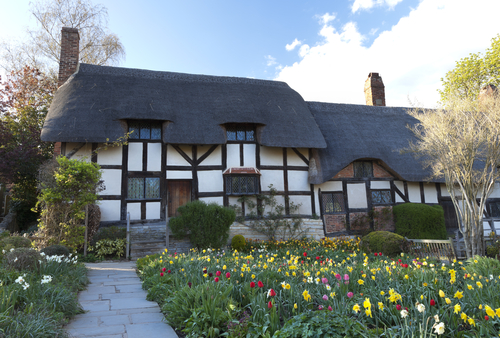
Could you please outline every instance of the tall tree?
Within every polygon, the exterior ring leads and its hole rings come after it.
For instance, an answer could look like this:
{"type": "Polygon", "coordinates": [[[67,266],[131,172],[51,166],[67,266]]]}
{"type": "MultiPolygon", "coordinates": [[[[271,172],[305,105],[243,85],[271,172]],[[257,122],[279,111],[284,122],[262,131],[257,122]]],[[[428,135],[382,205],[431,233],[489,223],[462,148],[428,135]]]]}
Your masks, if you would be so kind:
{"type": "Polygon", "coordinates": [[[443,88],[440,92],[442,102],[446,104],[448,97],[458,96],[469,99],[476,99],[482,88],[491,83],[497,87],[500,87],[500,34],[492,39],[491,45],[486,51],[484,55],[480,53],[472,53],[468,56],[456,62],[455,68],[446,73],[445,77],[441,79],[443,88]]]}
{"type": "Polygon", "coordinates": [[[483,216],[487,199],[491,193],[495,183],[500,179],[500,173],[497,169],[500,165],[500,97],[495,93],[477,100],[473,97],[464,97],[450,96],[446,97],[446,109],[426,110],[415,109],[408,112],[420,122],[411,129],[419,140],[410,145],[410,149],[422,156],[427,165],[432,169],[434,177],[444,177],[447,189],[450,195],[459,219],[459,229],[463,236],[468,258],[482,254],[483,216]]]}
{"type": "Polygon", "coordinates": [[[43,74],[38,70],[26,65],[22,70],[12,71],[5,82],[0,83],[0,181],[13,185],[13,198],[16,203],[20,224],[27,222],[36,215],[28,211],[35,205],[37,194],[36,190],[38,169],[41,163],[52,156],[53,148],[52,144],[41,141],[40,136],[43,123],[56,88],[54,81],[43,74]]]}
{"type": "Polygon", "coordinates": [[[91,4],[90,0],[40,0],[31,3],[30,11],[36,20],[37,28],[32,30],[28,29],[28,36],[26,40],[18,44],[11,45],[5,42],[2,45],[2,61],[1,66],[8,71],[21,69],[26,65],[39,69],[56,79],[57,75],[60,53],[61,27],[79,28],[80,38],[80,62],[101,65],[115,65],[125,56],[124,48],[116,34],[110,33],[107,28],[108,13],[104,6],[91,4]]]}

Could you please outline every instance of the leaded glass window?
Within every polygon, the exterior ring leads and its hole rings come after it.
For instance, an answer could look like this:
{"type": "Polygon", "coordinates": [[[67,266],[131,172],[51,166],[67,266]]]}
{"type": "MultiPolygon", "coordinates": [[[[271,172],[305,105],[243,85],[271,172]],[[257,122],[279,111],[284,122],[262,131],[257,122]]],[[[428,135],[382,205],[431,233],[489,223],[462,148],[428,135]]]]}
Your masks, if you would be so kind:
{"type": "Polygon", "coordinates": [[[355,161],[354,163],[353,161],[354,177],[357,178],[373,177],[373,169],[372,162],[370,161],[355,161]]]}
{"type": "Polygon", "coordinates": [[[255,141],[255,127],[246,125],[227,125],[226,128],[227,141],[255,141]]]}
{"type": "Polygon", "coordinates": [[[128,178],[128,188],[127,199],[160,199],[160,178],[156,177],[149,177],[147,178],[128,178]]]}
{"type": "Polygon", "coordinates": [[[230,195],[241,195],[258,194],[258,187],[259,183],[258,176],[245,175],[239,176],[228,175],[225,176],[226,182],[226,193],[230,195]]]}
{"type": "Polygon", "coordinates": [[[153,121],[130,121],[129,124],[130,139],[155,140],[161,140],[161,122],[153,121]]]}
{"type": "Polygon", "coordinates": [[[372,200],[372,204],[390,204],[392,203],[391,192],[390,190],[372,190],[371,193],[372,200]]]}
{"type": "Polygon", "coordinates": [[[345,206],[344,202],[343,193],[341,192],[334,192],[332,193],[322,193],[322,198],[323,214],[329,214],[344,213],[345,211],[345,206]]]}
{"type": "Polygon", "coordinates": [[[490,216],[493,217],[497,218],[500,217],[500,201],[492,201],[488,203],[489,205],[490,216]]]}

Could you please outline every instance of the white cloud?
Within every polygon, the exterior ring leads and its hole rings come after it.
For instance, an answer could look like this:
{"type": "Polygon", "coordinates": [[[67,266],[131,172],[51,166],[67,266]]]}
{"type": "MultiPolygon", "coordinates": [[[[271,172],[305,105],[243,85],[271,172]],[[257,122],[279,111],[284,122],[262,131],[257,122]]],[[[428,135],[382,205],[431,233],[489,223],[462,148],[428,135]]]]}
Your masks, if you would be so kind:
{"type": "Polygon", "coordinates": [[[354,0],[354,2],[352,6],[352,12],[354,13],[358,11],[359,10],[368,10],[374,7],[386,6],[390,9],[393,9],[398,3],[402,1],[403,0],[354,0]]]}
{"type": "Polygon", "coordinates": [[[319,19],[320,24],[325,25],[332,21],[336,18],[336,14],[334,13],[328,14],[330,13],[324,13],[326,14],[319,16],[318,14],[317,18],[319,19]]]}
{"type": "Polygon", "coordinates": [[[271,56],[272,55],[269,55],[265,56],[266,61],[267,59],[266,65],[268,66],[272,66],[277,64],[276,60],[277,59],[271,56]]]}
{"type": "Polygon", "coordinates": [[[426,107],[434,107],[439,99],[438,89],[442,86],[440,80],[454,66],[456,61],[473,52],[482,52],[490,46],[492,38],[500,32],[500,24],[496,13],[500,12],[500,0],[477,0],[473,7],[467,0],[422,0],[416,9],[402,19],[388,31],[380,33],[369,48],[362,44],[364,38],[352,21],[338,30],[331,24],[322,25],[319,34],[323,40],[311,47],[304,44],[299,49],[300,61],[282,68],[276,79],[286,82],[303,96],[305,100],[344,103],[365,104],[363,90],[364,82],[370,72],[377,72],[382,76],[385,86],[386,100],[387,106],[409,106],[408,97],[421,103],[426,107]]]}
{"type": "Polygon", "coordinates": [[[301,45],[303,43],[297,39],[295,39],[291,44],[287,44],[285,47],[287,51],[292,51],[296,47],[301,45]]]}

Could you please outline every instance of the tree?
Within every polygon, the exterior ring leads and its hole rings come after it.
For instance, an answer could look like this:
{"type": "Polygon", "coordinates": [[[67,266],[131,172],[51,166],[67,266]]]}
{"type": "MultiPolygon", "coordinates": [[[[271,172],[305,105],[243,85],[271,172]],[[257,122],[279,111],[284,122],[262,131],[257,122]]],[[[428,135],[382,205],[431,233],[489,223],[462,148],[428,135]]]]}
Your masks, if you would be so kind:
{"type": "Polygon", "coordinates": [[[487,49],[484,56],[480,53],[472,53],[468,56],[456,62],[455,68],[446,73],[445,77],[441,79],[444,89],[439,91],[441,96],[442,102],[446,104],[447,97],[457,96],[469,99],[476,99],[481,89],[487,85],[492,84],[499,88],[500,82],[500,33],[492,41],[490,48],[487,49]]]}
{"type": "Polygon", "coordinates": [[[57,77],[60,54],[61,28],[65,27],[78,28],[80,36],[80,62],[101,65],[110,65],[117,64],[125,55],[124,48],[116,34],[108,32],[107,25],[108,12],[103,5],[94,5],[88,0],[40,0],[31,4],[30,11],[37,23],[37,29],[28,31],[28,36],[27,40],[17,45],[3,44],[2,59],[3,57],[2,67],[8,71],[21,69],[26,64],[38,69],[45,73],[50,74],[53,78],[57,77]]]}
{"type": "Polygon", "coordinates": [[[425,163],[430,167],[435,178],[444,177],[447,189],[450,195],[459,219],[459,229],[463,236],[468,258],[482,254],[483,216],[486,201],[500,175],[497,169],[500,165],[500,98],[496,93],[477,101],[475,97],[451,96],[446,97],[446,109],[428,110],[411,109],[408,113],[420,121],[411,128],[418,140],[410,145],[410,149],[423,157],[425,163]]]}
{"type": "Polygon", "coordinates": [[[40,141],[40,135],[44,120],[56,88],[54,81],[32,67],[27,66],[20,70],[11,72],[6,81],[0,84],[0,181],[13,185],[12,195],[18,212],[18,221],[21,225],[34,219],[37,214],[29,212],[36,202],[36,183],[39,165],[52,156],[53,144],[40,141]]]}

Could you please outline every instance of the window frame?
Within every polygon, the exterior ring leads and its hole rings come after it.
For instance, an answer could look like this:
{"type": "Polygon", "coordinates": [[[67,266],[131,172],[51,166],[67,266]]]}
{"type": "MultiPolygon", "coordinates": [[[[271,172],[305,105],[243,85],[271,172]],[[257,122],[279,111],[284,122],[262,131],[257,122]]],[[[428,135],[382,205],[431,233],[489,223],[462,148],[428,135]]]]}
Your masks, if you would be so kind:
{"type": "Polygon", "coordinates": [[[323,215],[325,215],[346,214],[347,210],[346,209],[346,205],[344,197],[344,193],[341,191],[322,191],[321,194],[321,210],[323,215]],[[340,196],[342,204],[339,204],[340,208],[340,211],[326,211],[325,198],[324,200],[325,195],[331,195],[332,202],[332,209],[335,209],[335,201],[334,196],[340,196]]]}
{"type": "Polygon", "coordinates": [[[255,125],[251,124],[235,124],[231,123],[225,125],[225,134],[227,143],[256,143],[256,139],[257,129],[255,125]],[[238,140],[238,132],[245,132],[245,140],[238,140]],[[235,139],[230,139],[229,132],[235,132],[235,139]],[[249,134],[251,134],[251,139],[249,139],[249,134]]]}
{"type": "Polygon", "coordinates": [[[359,160],[353,162],[353,177],[356,178],[372,178],[374,177],[373,170],[373,161],[369,160],[359,160]],[[356,164],[360,164],[362,166],[362,170],[361,174],[359,171],[359,167],[357,170],[356,164]],[[369,172],[367,176],[365,170],[368,169],[364,166],[369,165],[369,172]]]}
{"type": "Polygon", "coordinates": [[[155,142],[162,141],[162,134],[163,130],[161,121],[149,120],[128,120],[127,123],[127,129],[130,134],[128,141],[146,141],[155,142]],[[139,128],[133,128],[134,123],[135,125],[143,124],[148,124],[147,128],[149,131],[149,137],[142,137],[141,129],[147,129],[139,126],[139,128]],[[160,134],[158,138],[152,138],[151,135],[153,129],[158,129],[159,127],[160,134]],[[133,136],[138,134],[138,138],[133,136]],[[134,131],[138,130],[137,134],[134,131]]]}
{"type": "Polygon", "coordinates": [[[490,217],[491,218],[500,218],[500,199],[489,199],[487,202],[487,210],[490,217]],[[492,210],[492,206],[493,204],[498,205],[498,214],[494,215],[493,216],[492,210]]]}
{"type": "Polygon", "coordinates": [[[225,174],[224,177],[225,190],[225,194],[229,196],[242,196],[255,195],[260,194],[260,175],[256,174],[225,174]],[[251,192],[234,192],[232,188],[233,188],[233,184],[232,182],[233,178],[244,178],[242,177],[248,178],[252,178],[254,179],[255,191],[251,192]]]}

